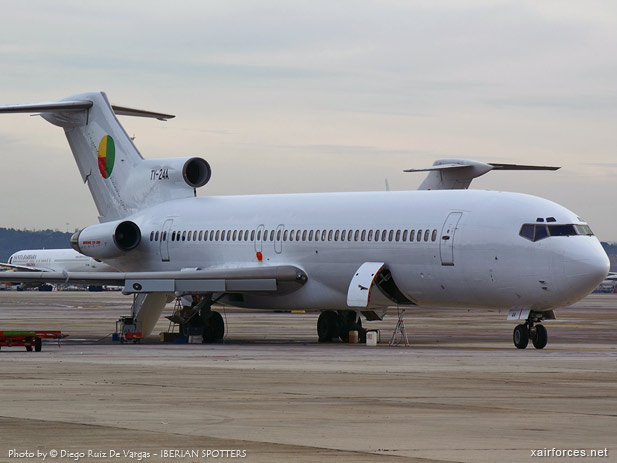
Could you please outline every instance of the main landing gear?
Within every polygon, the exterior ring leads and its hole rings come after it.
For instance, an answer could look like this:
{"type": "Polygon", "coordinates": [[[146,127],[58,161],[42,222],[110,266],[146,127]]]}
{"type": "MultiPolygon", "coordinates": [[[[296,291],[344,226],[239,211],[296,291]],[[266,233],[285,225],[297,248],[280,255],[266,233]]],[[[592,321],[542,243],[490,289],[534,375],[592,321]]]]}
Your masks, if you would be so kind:
{"type": "Polygon", "coordinates": [[[349,331],[358,331],[358,339],[360,343],[366,342],[366,329],[362,328],[361,318],[359,313],[351,310],[344,310],[338,311],[329,310],[321,312],[318,319],[317,328],[319,342],[335,342],[340,339],[344,342],[349,342],[349,331]]]}
{"type": "Polygon", "coordinates": [[[167,317],[171,321],[178,324],[181,335],[187,338],[190,336],[202,336],[203,343],[213,343],[220,342],[224,339],[225,329],[224,321],[220,313],[211,310],[211,307],[214,302],[211,295],[200,296],[198,300],[194,299],[191,306],[187,306],[177,311],[171,316],[167,317]]]}
{"type": "Polygon", "coordinates": [[[528,345],[530,338],[535,349],[542,349],[547,345],[548,337],[547,330],[542,324],[535,324],[534,319],[528,319],[524,324],[520,324],[515,327],[513,335],[513,341],[515,346],[519,349],[525,349],[528,345]]]}

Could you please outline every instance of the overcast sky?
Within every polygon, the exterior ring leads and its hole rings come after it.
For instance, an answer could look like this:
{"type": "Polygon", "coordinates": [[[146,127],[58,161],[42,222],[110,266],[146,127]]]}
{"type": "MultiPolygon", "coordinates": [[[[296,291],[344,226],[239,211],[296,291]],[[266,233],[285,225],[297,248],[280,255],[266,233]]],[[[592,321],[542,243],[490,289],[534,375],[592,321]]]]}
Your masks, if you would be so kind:
{"type": "MultiPolygon", "coordinates": [[[[0,104],[56,100],[75,93],[103,90],[114,104],[176,114],[169,122],[123,117],[121,121],[145,157],[202,156],[213,166],[213,177],[199,195],[383,190],[385,178],[395,190],[416,189],[425,174],[401,172],[405,168],[430,166],[435,159],[457,157],[490,162],[529,163],[564,166],[557,172],[494,172],[474,181],[472,187],[530,193],[556,201],[585,218],[601,240],[617,241],[617,220],[613,204],[617,195],[617,3],[613,1],[393,1],[131,1],[3,1],[0,35],[0,104]]],[[[82,184],[62,130],[37,117],[19,114],[0,116],[0,193],[1,227],[76,229],[97,222],[97,213],[87,187],[82,184]]]]}

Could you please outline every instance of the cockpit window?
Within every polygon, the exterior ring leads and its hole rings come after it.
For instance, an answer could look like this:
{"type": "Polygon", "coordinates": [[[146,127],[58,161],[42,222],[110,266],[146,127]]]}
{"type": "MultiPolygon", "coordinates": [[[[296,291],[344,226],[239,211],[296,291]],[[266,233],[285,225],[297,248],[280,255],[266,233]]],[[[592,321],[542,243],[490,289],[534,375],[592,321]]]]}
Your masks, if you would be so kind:
{"type": "Polygon", "coordinates": [[[593,233],[588,225],[568,224],[555,225],[535,224],[524,224],[521,228],[519,235],[524,238],[535,242],[549,237],[560,236],[569,236],[582,235],[593,236],[593,233]]]}
{"type": "Polygon", "coordinates": [[[594,235],[591,229],[588,225],[574,225],[575,228],[578,234],[581,235],[593,236],[594,235]]]}
{"type": "Polygon", "coordinates": [[[551,236],[572,236],[577,234],[574,225],[549,225],[548,228],[551,236]]]}

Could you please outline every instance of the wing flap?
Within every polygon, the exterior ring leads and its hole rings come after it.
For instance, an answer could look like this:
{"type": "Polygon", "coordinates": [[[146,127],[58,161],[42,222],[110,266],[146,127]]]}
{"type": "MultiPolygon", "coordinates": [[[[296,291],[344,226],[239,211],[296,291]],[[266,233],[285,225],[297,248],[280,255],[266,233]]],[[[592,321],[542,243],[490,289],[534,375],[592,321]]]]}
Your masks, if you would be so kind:
{"type": "Polygon", "coordinates": [[[291,283],[302,285],[308,280],[305,272],[295,266],[268,266],[262,267],[162,272],[4,272],[0,277],[1,281],[26,283],[87,284],[125,286],[124,293],[150,293],[154,292],[177,293],[199,293],[220,292],[231,293],[277,291],[284,285],[291,283]]]}

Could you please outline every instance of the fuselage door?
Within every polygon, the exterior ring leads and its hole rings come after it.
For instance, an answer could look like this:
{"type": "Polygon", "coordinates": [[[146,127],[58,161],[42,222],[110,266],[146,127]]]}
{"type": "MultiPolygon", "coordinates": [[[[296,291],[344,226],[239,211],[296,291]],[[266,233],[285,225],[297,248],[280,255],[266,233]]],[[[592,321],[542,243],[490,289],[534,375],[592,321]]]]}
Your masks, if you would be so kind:
{"type": "Polygon", "coordinates": [[[456,229],[463,212],[453,212],[448,215],[441,232],[440,243],[440,252],[441,262],[443,266],[454,266],[454,241],[456,229]]]}
{"type": "Polygon", "coordinates": [[[257,253],[261,253],[262,251],[262,242],[264,239],[263,235],[264,231],[264,225],[262,224],[263,225],[259,225],[256,231],[254,244],[255,246],[255,252],[257,253]]]}
{"type": "Polygon", "coordinates": [[[161,231],[160,242],[160,252],[161,258],[163,262],[170,262],[169,247],[169,242],[171,238],[171,228],[173,223],[173,219],[167,219],[164,223],[161,231]]]}
{"type": "Polygon", "coordinates": [[[275,253],[280,254],[282,251],[282,246],[284,230],[284,225],[282,224],[277,227],[275,235],[275,239],[274,246],[275,253]]]}

